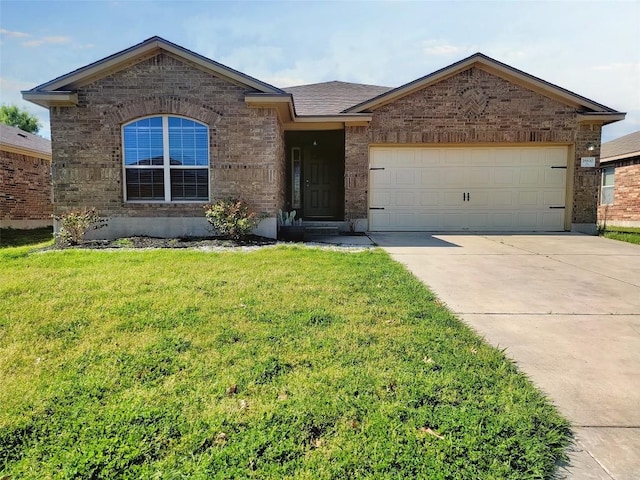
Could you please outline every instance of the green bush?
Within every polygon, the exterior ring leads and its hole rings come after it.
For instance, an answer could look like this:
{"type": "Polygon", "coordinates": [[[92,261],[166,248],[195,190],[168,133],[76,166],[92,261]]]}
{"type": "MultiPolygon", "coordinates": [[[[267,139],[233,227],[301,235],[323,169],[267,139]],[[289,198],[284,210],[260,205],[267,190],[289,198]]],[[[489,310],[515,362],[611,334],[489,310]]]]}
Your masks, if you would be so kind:
{"type": "Polygon", "coordinates": [[[248,204],[242,199],[218,199],[214,204],[205,205],[205,215],[207,220],[220,235],[230,237],[234,239],[239,239],[250,234],[253,229],[257,227],[263,216],[251,211],[248,204]]]}
{"type": "Polygon", "coordinates": [[[83,241],[87,231],[101,229],[107,225],[106,220],[101,218],[94,208],[73,211],[65,215],[54,216],[55,220],[60,221],[60,229],[56,236],[57,241],[64,244],[77,245],[83,241]]]}

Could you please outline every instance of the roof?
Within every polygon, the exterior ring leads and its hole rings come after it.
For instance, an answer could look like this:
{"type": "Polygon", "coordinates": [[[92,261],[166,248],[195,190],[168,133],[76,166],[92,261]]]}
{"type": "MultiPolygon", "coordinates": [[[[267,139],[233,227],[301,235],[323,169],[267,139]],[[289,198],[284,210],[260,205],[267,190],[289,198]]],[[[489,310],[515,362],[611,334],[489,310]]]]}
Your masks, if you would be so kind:
{"type": "Polygon", "coordinates": [[[582,109],[592,120],[604,120],[604,124],[624,119],[624,114],[580,95],[548,82],[489,57],[481,53],[477,53],[423,77],[364,101],[343,111],[350,113],[369,111],[450,77],[460,72],[473,67],[479,67],[508,80],[525,86],[525,87],[582,109]],[[598,119],[593,113],[600,114],[598,119]]]}
{"type": "Polygon", "coordinates": [[[28,154],[32,153],[34,156],[51,158],[51,141],[39,136],[8,125],[0,124],[0,149],[8,151],[12,151],[16,153],[28,154]]]}
{"type": "Polygon", "coordinates": [[[158,36],[154,36],[138,44],[68,73],[31,89],[22,92],[25,99],[46,107],[58,105],[65,106],[71,106],[77,104],[77,96],[74,91],[79,86],[95,80],[127,66],[133,61],[138,61],[142,58],[155,55],[160,51],[164,51],[182,59],[195,64],[208,71],[259,92],[265,93],[286,94],[283,90],[210,59],[164,39],[158,36]]]}
{"type": "Polygon", "coordinates": [[[601,144],[600,162],[604,162],[640,156],[640,131],[638,131],[601,144]]]}
{"type": "Polygon", "coordinates": [[[437,71],[396,88],[336,81],[296,86],[281,89],[214,61],[155,35],[136,45],[54,79],[22,93],[24,99],[45,107],[58,106],[74,106],[78,104],[78,88],[130,65],[156,55],[162,51],[220,77],[246,87],[245,102],[251,106],[277,108],[286,123],[307,123],[310,129],[310,123],[343,122],[367,122],[371,120],[371,112],[377,108],[471,68],[479,68],[529,89],[576,108],[578,121],[607,124],[624,119],[625,114],[533,76],[479,53],[473,55],[437,71]]]}
{"type": "Polygon", "coordinates": [[[334,115],[339,114],[348,108],[356,104],[389,91],[391,87],[353,83],[337,81],[319,83],[289,87],[282,89],[293,95],[297,115],[334,115]]]}

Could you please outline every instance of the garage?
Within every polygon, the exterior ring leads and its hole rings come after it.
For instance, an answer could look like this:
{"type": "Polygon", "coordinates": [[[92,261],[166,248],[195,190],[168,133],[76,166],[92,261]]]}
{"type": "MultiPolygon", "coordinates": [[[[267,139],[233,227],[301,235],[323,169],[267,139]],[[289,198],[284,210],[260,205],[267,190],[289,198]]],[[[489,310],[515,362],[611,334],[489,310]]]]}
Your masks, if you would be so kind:
{"type": "Polygon", "coordinates": [[[565,230],[565,211],[568,146],[504,147],[393,147],[370,147],[369,231],[376,231],[561,231],[565,230]]]}

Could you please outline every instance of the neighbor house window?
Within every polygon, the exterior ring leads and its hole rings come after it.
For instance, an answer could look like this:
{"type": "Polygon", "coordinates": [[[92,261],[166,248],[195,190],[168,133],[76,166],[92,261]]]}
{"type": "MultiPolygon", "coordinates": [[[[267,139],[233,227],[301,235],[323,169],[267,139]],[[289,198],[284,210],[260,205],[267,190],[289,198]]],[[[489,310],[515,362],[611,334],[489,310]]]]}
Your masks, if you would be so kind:
{"type": "Polygon", "coordinates": [[[605,205],[614,204],[614,178],[615,168],[605,168],[602,173],[601,198],[601,204],[605,205]]]}
{"type": "Polygon", "coordinates": [[[123,128],[123,140],[125,179],[125,193],[127,201],[149,201],[160,202],[209,201],[209,131],[207,125],[185,118],[164,115],[146,118],[127,124],[123,128]]]}

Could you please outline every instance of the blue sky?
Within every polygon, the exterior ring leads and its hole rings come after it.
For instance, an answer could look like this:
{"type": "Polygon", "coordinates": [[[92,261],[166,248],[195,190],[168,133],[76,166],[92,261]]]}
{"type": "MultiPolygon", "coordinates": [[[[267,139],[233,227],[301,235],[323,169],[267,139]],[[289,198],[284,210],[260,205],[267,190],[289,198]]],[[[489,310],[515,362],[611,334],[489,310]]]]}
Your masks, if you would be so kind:
{"type": "Polygon", "coordinates": [[[615,109],[628,112],[627,120],[604,127],[603,141],[640,129],[640,1],[474,1],[356,2],[194,1],[60,1],[0,0],[0,103],[16,103],[38,116],[45,126],[40,134],[49,137],[48,110],[21,100],[19,91],[30,88],[157,35],[278,87],[334,80],[397,86],[442,68],[477,51],[615,109]]]}

